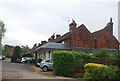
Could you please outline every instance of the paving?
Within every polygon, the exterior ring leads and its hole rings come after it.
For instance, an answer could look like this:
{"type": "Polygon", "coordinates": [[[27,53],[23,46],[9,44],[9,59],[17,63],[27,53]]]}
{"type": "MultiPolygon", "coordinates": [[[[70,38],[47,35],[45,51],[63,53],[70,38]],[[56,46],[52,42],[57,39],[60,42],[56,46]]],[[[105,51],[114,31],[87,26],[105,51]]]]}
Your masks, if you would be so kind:
{"type": "Polygon", "coordinates": [[[8,61],[3,61],[2,64],[2,79],[70,79],[72,78],[63,77],[54,75],[54,73],[52,71],[48,72],[42,72],[42,70],[41,69],[36,67],[32,65],[26,64],[16,63],[6,62],[8,61]]]}

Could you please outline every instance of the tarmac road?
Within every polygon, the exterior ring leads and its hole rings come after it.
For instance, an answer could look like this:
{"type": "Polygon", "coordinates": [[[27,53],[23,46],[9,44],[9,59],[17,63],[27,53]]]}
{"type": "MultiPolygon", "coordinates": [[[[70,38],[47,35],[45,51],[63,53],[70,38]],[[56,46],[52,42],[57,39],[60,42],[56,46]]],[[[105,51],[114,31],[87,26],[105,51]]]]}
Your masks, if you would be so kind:
{"type": "Polygon", "coordinates": [[[32,67],[28,65],[19,63],[13,63],[5,61],[2,61],[2,79],[70,79],[72,78],[63,77],[54,75],[53,72],[41,72],[43,71],[39,68],[36,69],[38,69],[36,73],[36,70],[32,68],[36,66],[34,66],[32,67]]]}

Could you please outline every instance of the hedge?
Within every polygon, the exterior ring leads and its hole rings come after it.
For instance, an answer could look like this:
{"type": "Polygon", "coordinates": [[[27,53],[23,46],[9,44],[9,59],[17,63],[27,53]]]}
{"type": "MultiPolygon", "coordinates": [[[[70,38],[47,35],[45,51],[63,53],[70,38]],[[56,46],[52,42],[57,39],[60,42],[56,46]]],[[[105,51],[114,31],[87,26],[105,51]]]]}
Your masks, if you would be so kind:
{"type": "Polygon", "coordinates": [[[89,61],[90,63],[90,59],[88,58],[92,58],[92,55],[89,55],[85,53],[80,52],[66,51],[54,51],[52,55],[53,65],[53,69],[56,75],[65,76],[70,77],[74,77],[77,73],[77,72],[82,74],[79,76],[83,77],[82,76],[84,72],[83,68],[84,64],[88,63],[89,61]],[[86,59],[82,59],[83,56],[85,58],[86,56],[86,59]]]}
{"type": "Polygon", "coordinates": [[[75,65],[75,61],[73,52],[63,51],[54,51],[52,55],[53,65],[54,71],[56,75],[65,76],[70,77],[73,71],[74,71],[75,65]]]}

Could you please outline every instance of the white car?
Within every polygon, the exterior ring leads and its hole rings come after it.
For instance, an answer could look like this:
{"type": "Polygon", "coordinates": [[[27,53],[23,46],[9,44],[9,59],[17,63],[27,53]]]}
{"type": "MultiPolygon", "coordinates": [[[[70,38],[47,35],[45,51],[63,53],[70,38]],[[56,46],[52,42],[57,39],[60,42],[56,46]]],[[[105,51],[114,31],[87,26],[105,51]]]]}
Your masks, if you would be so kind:
{"type": "Polygon", "coordinates": [[[3,60],[7,57],[4,56],[0,56],[0,60],[3,60]]]}
{"type": "Polygon", "coordinates": [[[22,63],[26,63],[34,58],[24,57],[22,57],[21,61],[22,63]]]}
{"type": "Polygon", "coordinates": [[[40,66],[41,69],[45,72],[49,70],[53,70],[53,64],[51,59],[47,59],[49,60],[45,60],[41,61],[40,66]]]}

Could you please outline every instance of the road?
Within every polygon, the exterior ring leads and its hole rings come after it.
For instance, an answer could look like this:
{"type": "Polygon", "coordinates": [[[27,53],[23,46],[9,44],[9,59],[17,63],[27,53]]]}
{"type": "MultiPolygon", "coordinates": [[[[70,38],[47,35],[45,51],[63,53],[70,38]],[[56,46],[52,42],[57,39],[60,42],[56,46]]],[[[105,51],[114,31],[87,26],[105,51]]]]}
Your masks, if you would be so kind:
{"type": "MultiPolygon", "coordinates": [[[[3,61],[2,62],[2,79],[71,79],[69,78],[57,76],[55,76],[53,72],[42,72],[42,70],[38,68],[38,71],[40,72],[35,72],[37,71],[30,66],[25,64],[18,63],[14,63],[3,61]]],[[[1,60],[0,62],[1,64],[1,60]]]]}

